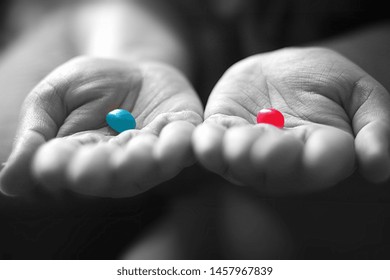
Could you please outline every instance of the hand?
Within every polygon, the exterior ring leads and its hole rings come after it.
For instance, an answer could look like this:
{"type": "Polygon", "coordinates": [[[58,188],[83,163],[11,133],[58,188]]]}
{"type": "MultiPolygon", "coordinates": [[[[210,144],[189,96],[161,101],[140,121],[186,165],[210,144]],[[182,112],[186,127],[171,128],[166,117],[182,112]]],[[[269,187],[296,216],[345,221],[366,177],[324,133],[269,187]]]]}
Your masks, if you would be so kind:
{"type": "Polygon", "coordinates": [[[190,84],[178,71],[166,65],[155,63],[143,63],[135,64],[115,60],[81,57],[70,61],[55,70],[33,89],[26,99],[23,106],[18,131],[12,152],[0,177],[1,190],[6,194],[13,195],[23,194],[32,189],[37,184],[52,192],[68,189],[78,193],[95,196],[124,197],[136,195],[176,175],[183,168],[194,163],[191,146],[191,135],[195,126],[202,122],[202,106],[190,84]],[[105,118],[106,114],[117,107],[129,110],[136,119],[137,125],[136,129],[117,134],[106,125],[105,118]]]}
{"type": "Polygon", "coordinates": [[[390,134],[390,98],[385,88],[352,62],[331,50],[319,48],[289,48],[250,57],[231,67],[223,76],[212,91],[205,110],[205,122],[195,130],[193,137],[194,150],[198,159],[206,168],[219,174],[237,184],[249,185],[274,194],[309,192],[333,186],[351,174],[355,168],[355,156],[361,173],[371,182],[382,182],[390,176],[389,140],[390,134]],[[256,125],[256,115],[261,108],[274,108],[282,112],[285,118],[285,129],[279,129],[270,125],[260,124],[256,125]]]}

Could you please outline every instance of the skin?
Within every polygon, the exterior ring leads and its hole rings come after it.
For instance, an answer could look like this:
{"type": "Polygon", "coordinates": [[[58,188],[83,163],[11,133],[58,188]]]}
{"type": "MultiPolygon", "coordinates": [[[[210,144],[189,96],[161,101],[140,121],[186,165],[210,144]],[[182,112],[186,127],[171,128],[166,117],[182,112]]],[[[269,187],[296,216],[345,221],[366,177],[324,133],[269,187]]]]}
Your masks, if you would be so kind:
{"type": "Polygon", "coordinates": [[[333,186],[353,173],[356,167],[371,182],[381,182],[387,180],[390,174],[390,161],[388,149],[390,133],[390,115],[389,111],[390,99],[385,88],[355,64],[334,51],[324,48],[288,48],[272,52],[252,56],[232,66],[221,78],[211,93],[205,111],[205,122],[196,129],[193,136],[194,150],[199,161],[208,169],[237,184],[251,186],[262,192],[278,195],[319,191],[333,186]],[[266,124],[255,124],[257,112],[261,109],[271,107],[279,109],[285,116],[285,129],[280,129],[266,124]]]}
{"type": "MultiPolygon", "coordinates": [[[[317,192],[339,185],[347,186],[341,182],[357,169],[371,182],[383,182],[389,178],[389,157],[388,152],[389,130],[389,97],[385,88],[358,66],[343,56],[329,49],[328,48],[289,48],[250,57],[232,66],[217,83],[206,105],[204,123],[196,128],[192,138],[196,157],[203,166],[234,183],[232,187],[222,181],[215,182],[213,187],[207,188],[209,195],[215,194],[219,199],[215,210],[207,210],[210,215],[216,215],[219,254],[223,258],[239,259],[291,259],[298,245],[290,234],[294,232],[299,236],[307,234],[312,238],[316,238],[312,231],[310,222],[287,203],[287,213],[301,222],[299,227],[285,228],[285,217],[274,209],[279,205],[282,209],[286,203],[264,199],[264,195],[284,195],[317,192]],[[285,129],[279,129],[272,126],[255,124],[257,111],[269,107],[274,107],[282,111],[286,119],[285,129]]],[[[186,248],[187,243],[175,245],[176,251],[159,250],[166,245],[172,247],[172,241],[183,229],[181,220],[173,213],[165,218],[165,223],[159,223],[137,243],[126,252],[123,257],[132,259],[157,258],[174,259],[180,256],[190,257],[186,248]]],[[[331,214],[325,218],[340,221],[339,217],[331,214]]],[[[206,198],[198,198],[200,203],[206,198]]],[[[355,232],[353,238],[361,233],[355,232]]]]}
{"type": "MultiPolygon", "coordinates": [[[[0,190],[7,195],[21,195],[30,193],[38,187],[59,194],[65,189],[92,196],[116,197],[132,196],[174,176],[183,168],[192,164],[194,160],[190,146],[190,138],[194,127],[204,119],[202,106],[186,77],[191,75],[186,48],[170,28],[170,16],[155,16],[150,14],[148,9],[141,4],[125,1],[81,1],[61,7],[60,1],[54,4],[57,8],[42,14],[29,23],[21,37],[24,41],[11,47],[10,65],[20,65],[20,55],[26,53],[22,60],[25,67],[10,73],[18,74],[31,80],[30,84],[19,82],[23,87],[15,89],[14,83],[9,83],[14,77],[3,80],[3,84],[11,84],[8,90],[12,95],[3,97],[12,101],[3,109],[8,131],[4,141],[7,147],[15,126],[19,126],[11,153],[0,175],[0,190]],[[104,119],[106,114],[117,107],[127,109],[136,117],[137,125],[135,130],[118,135],[107,127],[104,119]],[[62,57],[34,64],[34,58],[52,53],[52,49],[57,50],[54,54],[67,54],[62,57]],[[49,39],[58,33],[58,42],[54,47],[49,39]],[[15,113],[20,106],[21,110],[19,121],[15,113]],[[36,65],[49,65],[44,69],[39,69],[36,65]],[[45,50],[46,45],[36,42],[46,42],[50,51],[45,50]],[[22,102],[24,95],[29,91],[28,97],[22,102]],[[26,75],[24,68],[31,70],[26,75]],[[30,27],[35,31],[31,35],[30,27]]],[[[47,6],[41,2],[43,10],[47,6]]]]}
{"type": "Polygon", "coordinates": [[[162,182],[169,179],[194,162],[191,149],[191,136],[195,126],[202,122],[202,106],[194,91],[186,79],[174,68],[162,63],[132,63],[111,59],[101,59],[86,57],[79,57],[71,60],[56,69],[38,84],[30,93],[23,104],[20,122],[13,150],[1,174],[0,181],[2,192],[11,195],[18,195],[34,190],[34,186],[42,186],[46,190],[56,193],[66,190],[93,196],[116,197],[129,197],[141,193],[162,182]],[[105,122],[106,114],[116,108],[123,108],[133,113],[137,123],[136,129],[117,134],[109,128],[105,122]]]}
{"type": "MultiPolygon", "coordinates": [[[[206,108],[206,122],[195,131],[193,140],[198,159],[207,168],[238,184],[254,186],[258,191],[279,194],[314,191],[329,187],[349,175],[356,167],[355,157],[363,174],[372,181],[382,181],[388,177],[387,145],[388,141],[388,118],[384,109],[388,104],[383,89],[368,75],[348,60],[328,50],[307,48],[285,50],[251,57],[233,66],[224,76],[215,88],[206,108]],[[288,111],[286,129],[278,130],[270,126],[253,125],[257,109],[270,106],[288,111]],[[299,97],[310,104],[311,110],[298,104],[299,97]],[[346,89],[348,98],[344,101],[338,89],[346,89]],[[282,84],[282,87],[266,89],[268,85],[282,84]],[[353,108],[346,106],[346,101],[355,101],[353,108]],[[246,98],[253,98],[255,106],[250,105],[246,98]],[[379,108],[375,115],[368,108],[379,108]],[[255,168],[261,169],[261,176],[256,177],[254,173],[260,173],[255,168]],[[294,188],[285,189],[286,182],[294,188]],[[332,76],[333,70],[340,75],[332,76]],[[263,79],[253,80],[255,76],[263,79]],[[333,85],[328,88],[322,84],[333,85]],[[215,143],[221,144],[221,150],[215,143]],[[270,91],[273,99],[269,99],[270,91]]],[[[175,138],[157,145],[173,135],[183,136],[179,142],[186,146],[193,127],[181,121],[171,123],[155,121],[154,132],[147,130],[148,124],[137,132],[115,136],[105,128],[91,122],[89,127],[77,128],[77,114],[66,120],[75,119],[62,128],[60,113],[58,125],[62,130],[76,132],[59,134],[60,130],[48,129],[47,139],[39,135],[29,138],[27,134],[43,124],[31,122],[36,116],[27,121],[28,104],[22,112],[23,118],[15,146],[23,147],[22,141],[33,140],[20,152],[16,148],[1,177],[3,187],[8,194],[24,193],[23,182],[18,183],[20,171],[29,174],[32,163],[33,175],[28,180],[40,182],[46,189],[56,192],[63,189],[68,189],[85,194],[103,196],[130,196],[149,188],[150,182],[133,183],[150,172],[150,178],[156,177],[156,163],[161,174],[175,174],[170,170],[162,170],[166,168],[176,170],[176,164],[159,164],[157,158],[163,158],[162,154],[176,145],[168,146],[175,138]],[[105,185],[115,177],[114,190],[108,190],[105,185]],[[132,181],[127,182],[128,170],[138,168],[132,175],[132,181]],[[49,140],[52,134],[60,137],[46,143],[42,138],[49,140]],[[111,153],[115,154],[115,160],[108,159],[111,153]],[[86,187],[91,184],[95,185],[94,190],[86,187]],[[125,181],[131,188],[123,187],[125,181]],[[160,134],[158,127],[165,127],[160,134]],[[126,161],[135,157],[137,161],[126,161]]],[[[250,218],[245,210],[252,194],[236,187],[228,200],[229,205],[237,205],[245,209],[223,216],[227,218],[221,221],[221,236],[226,236],[226,245],[237,242],[238,248],[225,246],[233,258],[239,256],[248,257],[246,249],[253,249],[251,240],[259,241],[257,231],[279,223],[258,200],[247,207],[250,218]],[[241,232],[234,221],[251,223],[263,216],[272,216],[263,220],[249,239],[246,232],[241,232]],[[249,246],[239,246],[244,240],[249,246]],[[242,195],[237,200],[237,193],[242,195]]],[[[121,60],[129,58],[129,53],[134,54],[128,76],[137,76],[144,68],[139,65],[139,60],[157,60],[173,65],[187,74],[187,63],[173,63],[156,41],[151,46],[159,46],[157,55],[144,52],[144,42],[136,40],[131,53],[123,49],[121,44],[103,48],[104,54],[93,48],[116,40],[106,40],[105,33],[97,43],[80,49],[97,56],[114,57],[121,60]]],[[[281,240],[286,240],[283,229],[276,228],[269,241],[270,253],[275,252],[272,241],[276,235],[282,236],[281,240]]],[[[145,246],[152,256],[156,256],[147,236],[145,242],[139,245],[138,252],[145,252],[145,246]]],[[[170,230],[166,239],[173,240],[170,232],[177,231],[178,219],[168,217],[170,230]]],[[[47,101],[29,96],[30,104],[41,104],[47,101]]],[[[85,81],[80,74],[75,83],[76,89],[85,81]]],[[[178,154],[167,152],[168,163],[178,154]]],[[[99,103],[94,98],[85,112],[99,103]]],[[[87,37],[88,30],[80,35],[81,40],[87,37]]],[[[106,92],[99,95],[110,101],[106,92]]],[[[119,18],[114,11],[112,19],[119,18]]],[[[126,24],[126,29],[136,25],[126,24]]],[[[172,57],[180,53],[175,50],[172,57]]],[[[90,26],[83,23],[76,26],[90,26]]],[[[267,253],[260,256],[267,259],[267,253]]],[[[46,112],[40,115],[45,119],[46,112]]],[[[116,34],[110,30],[107,34],[116,34]]],[[[150,38],[159,38],[152,34],[150,38]]],[[[166,228],[164,221],[161,227],[166,228]]],[[[189,99],[184,102],[189,105],[189,99]]]]}

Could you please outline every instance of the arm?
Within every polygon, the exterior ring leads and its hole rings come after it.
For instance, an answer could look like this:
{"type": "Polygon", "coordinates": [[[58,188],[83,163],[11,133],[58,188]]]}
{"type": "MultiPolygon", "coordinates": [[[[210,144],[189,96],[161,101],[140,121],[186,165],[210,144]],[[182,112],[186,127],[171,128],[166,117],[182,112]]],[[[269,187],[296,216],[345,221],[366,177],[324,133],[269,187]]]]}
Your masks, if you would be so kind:
{"type": "Polygon", "coordinates": [[[76,50],[81,54],[103,57],[114,58],[118,58],[139,61],[143,61],[147,60],[164,62],[173,66],[180,70],[185,74],[189,75],[191,71],[191,60],[188,48],[184,41],[184,33],[182,27],[182,23],[178,24],[177,19],[173,13],[169,8],[154,1],[100,1],[99,3],[87,4],[77,9],[72,27],[72,32],[74,35],[76,50]]]}

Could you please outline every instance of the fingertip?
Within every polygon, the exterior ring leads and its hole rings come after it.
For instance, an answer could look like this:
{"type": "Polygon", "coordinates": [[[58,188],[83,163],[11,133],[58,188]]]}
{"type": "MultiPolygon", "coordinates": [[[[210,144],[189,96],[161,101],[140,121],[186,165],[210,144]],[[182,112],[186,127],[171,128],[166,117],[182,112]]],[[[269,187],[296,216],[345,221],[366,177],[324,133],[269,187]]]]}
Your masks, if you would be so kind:
{"type": "Polygon", "coordinates": [[[32,163],[32,174],[39,184],[43,186],[46,190],[52,192],[56,192],[65,187],[66,181],[65,173],[69,162],[72,156],[75,151],[76,147],[75,143],[71,143],[61,138],[57,138],[50,141],[39,148],[34,157],[32,163]]]}
{"type": "Polygon", "coordinates": [[[191,139],[195,126],[189,122],[183,121],[175,121],[165,126],[160,133],[159,138],[154,151],[154,155],[159,165],[159,169],[163,177],[169,178],[175,175],[185,167],[192,165],[195,161],[191,144],[191,139]]]}
{"type": "Polygon", "coordinates": [[[303,142],[298,139],[293,135],[280,131],[280,133],[271,135],[265,135],[256,140],[251,149],[251,160],[256,171],[265,174],[266,182],[268,191],[274,194],[294,191],[291,186],[296,186],[296,176],[299,176],[299,172],[301,167],[301,158],[303,147],[303,142]]]}
{"type": "Polygon", "coordinates": [[[15,178],[17,178],[16,174],[13,174],[12,169],[10,170],[7,163],[4,167],[0,174],[0,193],[4,195],[12,197],[12,196],[16,196],[21,193],[23,188],[15,184],[15,178]]]}
{"type": "Polygon", "coordinates": [[[249,150],[255,140],[257,135],[252,127],[244,126],[246,127],[233,127],[227,130],[223,142],[223,154],[229,165],[236,166],[240,166],[247,163],[248,158],[249,150]]]}
{"type": "Polygon", "coordinates": [[[389,142],[390,132],[387,124],[377,123],[372,123],[367,125],[360,130],[355,140],[355,146],[359,167],[359,172],[369,181],[375,183],[380,183],[384,182],[390,178],[390,165],[389,142]]]}
{"type": "Polygon", "coordinates": [[[110,164],[112,165],[114,172],[114,182],[115,186],[112,193],[117,197],[129,197],[138,194],[147,190],[148,189],[140,186],[149,186],[152,181],[157,180],[159,175],[156,169],[156,163],[153,157],[153,153],[157,140],[157,136],[153,134],[144,133],[135,137],[128,143],[124,149],[121,148],[111,155],[110,164]]]}
{"type": "Polygon", "coordinates": [[[365,154],[366,155],[361,155],[359,160],[360,166],[360,172],[363,176],[365,178],[369,181],[373,183],[382,183],[388,180],[390,176],[390,160],[389,155],[384,155],[375,151],[372,151],[365,154]],[[366,160],[361,158],[366,157],[366,160]]]}
{"type": "Polygon", "coordinates": [[[68,188],[72,191],[85,195],[98,196],[107,196],[111,182],[111,169],[109,165],[109,156],[112,152],[109,144],[105,143],[86,145],[81,147],[75,152],[68,165],[66,176],[69,183],[68,188]]]}
{"type": "Polygon", "coordinates": [[[32,177],[30,173],[31,172],[29,162],[26,162],[27,166],[23,166],[21,163],[15,164],[11,163],[3,169],[0,175],[0,189],[1,193],[7,196],[18,196],[26,194],[34,189],[36,182],[32,177]]]}
{"type": "Polygon", "coordinates": [[[355,169],[355,161],[354,140],[352,135],[341,130],[331,127],[322,127],[315,130],[308,138],[304,146],[302,162],[303,166],[303,178],[305,188],[308,188],[308,191],[313,191],[327,188],[335,185],[353,173],[355,169]]]}
{"type": "Polygon", "coordinates": [[[251,149],[255,141],[263,134],[268,132],[267,127],[259,127],[248,125],[245,126],[233,127],[226,131],[223,141],[223,156],[226,161],[228,167],[225,176],[250,186],[258,186],[263,175],[255,169],[251,160],[250,159],[251,149]]]}
{"type": "Polygon", "coordinates": [[[225,161],[223,157],[222,146],[224,134],[226,129],[220,125],[208,123],[203,123],[196,128],[193,134],[192,139],[192,143],[195,155],[198,160],[203,166],[209,170],[222,175],[226,167],[225,161]]]}
{"type": "Polygon", "coordinates": [[[26,131],[24,135],[19,138],[5,166],[0,173],[0,189],[2,193],[8,196],[17,196],[25,194],[31,191],[35,188],[36,183],[31,174],[31,166],[33,157],[36,151],[45,141],[41,134],[37,133],[34,131],[26,131]]]}

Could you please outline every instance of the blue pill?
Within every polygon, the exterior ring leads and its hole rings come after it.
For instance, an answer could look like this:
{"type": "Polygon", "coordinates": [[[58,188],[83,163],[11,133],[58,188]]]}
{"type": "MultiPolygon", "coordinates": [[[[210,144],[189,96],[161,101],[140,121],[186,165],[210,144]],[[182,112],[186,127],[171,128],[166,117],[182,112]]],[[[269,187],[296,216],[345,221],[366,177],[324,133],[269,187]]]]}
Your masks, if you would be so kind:
{"type": "Polygon", "coordinates": [[[107,124],[114,130],[119,133],[120,133],[127,130],[133,129],[136,127],[136,123],[135,119],[130,112],[127,111],[123,109],[115,109],[107,114],[106,119],[107,124]]]}

